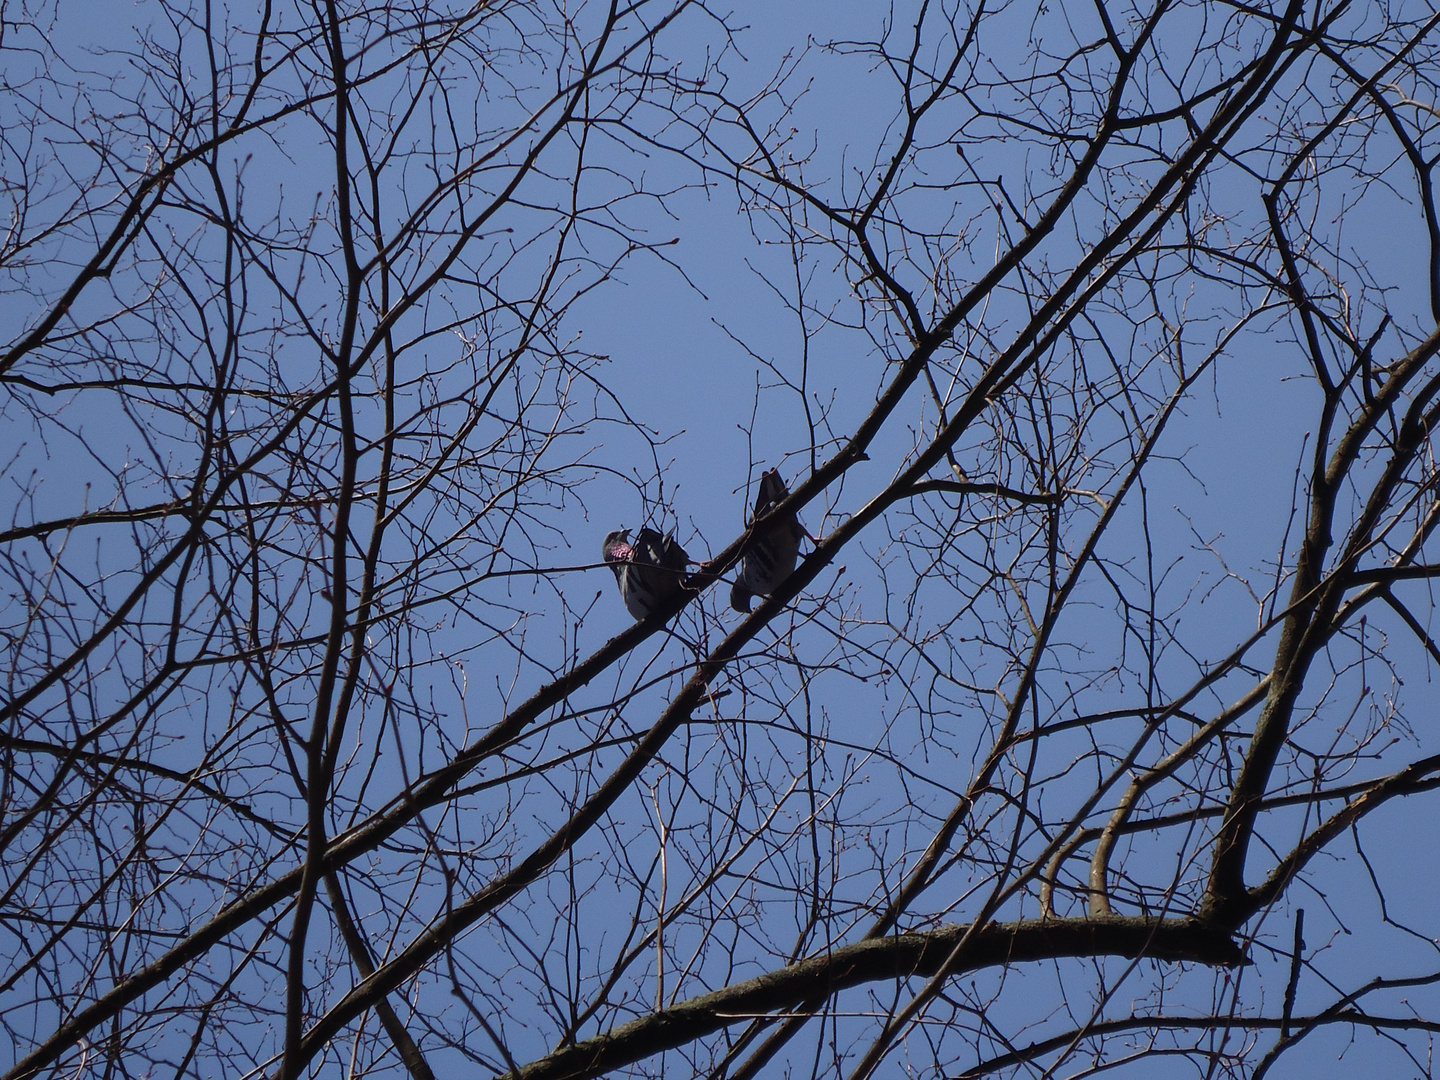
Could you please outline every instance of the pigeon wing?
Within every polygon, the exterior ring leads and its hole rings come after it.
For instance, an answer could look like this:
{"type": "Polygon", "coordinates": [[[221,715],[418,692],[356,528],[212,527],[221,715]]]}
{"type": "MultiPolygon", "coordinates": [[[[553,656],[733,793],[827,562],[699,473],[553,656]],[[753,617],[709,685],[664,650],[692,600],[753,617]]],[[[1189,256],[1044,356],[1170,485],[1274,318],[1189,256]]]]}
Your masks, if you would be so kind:
{"type": "Polygon", "coordinates": [[[636,579],[636,585],[651,596],[655,602],[652,607],[673,595],[680,590],[688,558],[684,550],[671,536],[667,537],[649,528],[641,528],[634,545],[635,553],[631,573],[636,579]]]}

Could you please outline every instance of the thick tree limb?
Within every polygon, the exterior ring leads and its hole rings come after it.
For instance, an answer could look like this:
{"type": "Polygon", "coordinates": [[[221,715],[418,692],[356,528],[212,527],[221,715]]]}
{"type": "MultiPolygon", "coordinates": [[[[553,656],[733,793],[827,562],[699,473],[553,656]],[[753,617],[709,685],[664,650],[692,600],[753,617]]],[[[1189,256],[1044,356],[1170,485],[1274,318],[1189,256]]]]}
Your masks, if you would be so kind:
{"type": "MultiPolygon", "coordinates": [[[[827,994],[871,982],[933,976],[947,960],[970,926],[953,924],[931,931],[862,941],[696,998],[621,1026],[605,1034],[559,1050],[519,1070],[519,1080],[580,1080],[601,1075],[659,1052],[685,1044],[733,1023],[798,1006],[823,988],[827,994]]],[[[1222,931],[1196,919],[1149,919],[1141,917],[1110,917],[1101,919],[1041,920],[989,924],[974,936],[968,956],[953,970],[955,975],[989,966],[1062,957],[1107,955],[1228,966],[1248,963],[1245,953],[1222,931]]]]}

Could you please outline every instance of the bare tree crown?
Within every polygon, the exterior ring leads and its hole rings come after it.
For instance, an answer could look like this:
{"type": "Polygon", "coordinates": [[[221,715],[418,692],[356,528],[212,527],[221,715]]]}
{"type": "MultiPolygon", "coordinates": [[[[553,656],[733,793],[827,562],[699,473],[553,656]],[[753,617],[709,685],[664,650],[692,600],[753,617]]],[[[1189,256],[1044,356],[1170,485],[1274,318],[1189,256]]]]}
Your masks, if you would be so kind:
{"type": "Polygon", "coordinates": [[[1343,1055],[1351,1071],[1431,1076],[1440,1009],[1433,604],[1440,406],[1440,15],[1410,3],[910,4],[722,9],[689,0],[556,4],[543,0],[271,3],[231,8],[177,0],[100,13],[64,0],[0,0],[0,956],[0,1018],[15,1050],[4,1077],[216,1076],[801,1076],[1259,1076],[1343,1055]]]}

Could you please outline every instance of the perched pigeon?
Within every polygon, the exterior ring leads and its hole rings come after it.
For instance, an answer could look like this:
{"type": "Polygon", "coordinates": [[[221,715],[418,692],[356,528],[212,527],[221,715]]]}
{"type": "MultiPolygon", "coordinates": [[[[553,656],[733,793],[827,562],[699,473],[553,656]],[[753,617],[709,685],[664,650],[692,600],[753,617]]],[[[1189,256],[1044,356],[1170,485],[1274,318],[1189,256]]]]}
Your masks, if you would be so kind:
{"type": "MultiPolygon", "coordinates": [[[[736,582],[732,589],[730,603],[735,610],[745,613],[751,611],[751,600],[753,595],[767,595],[775,590],[793,571],[798,555],[800,538],[808,534],[794,513],[766,522],[762,532],[753,537],[742,558],[736,582]]],[[[771,469],[761,476],[752,522],[769,512],[788,496],[788,490],[777,470],[771,469]]]]}
{"type": "Polygon", "coordinates": [[[659,533],[647,527],[641,528],[633,544],[629,540],[629,530],[623,529],[612,532],[605,537],[602,547],[602,558],[614,572],[627,610],[638,620],[643,620],[681,590],[688,558],[682,547],[670,536],[663,537],[659,533]]]}

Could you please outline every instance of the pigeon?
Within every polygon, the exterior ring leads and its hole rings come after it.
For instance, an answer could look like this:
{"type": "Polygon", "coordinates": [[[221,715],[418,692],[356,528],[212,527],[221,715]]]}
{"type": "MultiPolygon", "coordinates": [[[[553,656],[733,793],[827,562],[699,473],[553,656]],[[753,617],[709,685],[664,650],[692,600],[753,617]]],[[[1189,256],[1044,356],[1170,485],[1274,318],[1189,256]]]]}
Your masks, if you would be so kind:
{"type": "Polygon", "coordinates": [[[602,559],[614,571],[627,611],[638,620],[643,620],[663,606],[681,590],[688,558],[682,547],[670,536],[665,536],[647,527],[640,529],[634,543],[629,542],[629,529],[616,530],[606,535],[602,547],[602,559]]]}
{"type": "MultiPolygon", "coordinates": [[[[736,581],[731,592],[730,602],[733,609],[746,614],[751,610],[751,600],[754,595],[768,595],[781,585],[793,570],[798,556],[800,538],[809,534],[793,513],[766,522],[762,532],[753,537],[742,557],[736,581]]],[[[788,489],[775,468],[762,474],[751,523],[771,511],[788,496],[788,489]]]]}

